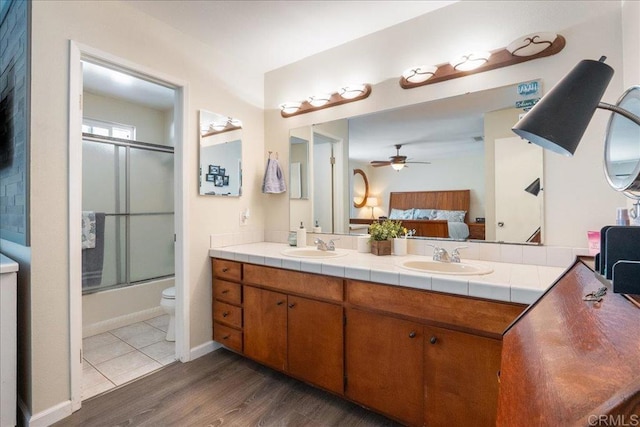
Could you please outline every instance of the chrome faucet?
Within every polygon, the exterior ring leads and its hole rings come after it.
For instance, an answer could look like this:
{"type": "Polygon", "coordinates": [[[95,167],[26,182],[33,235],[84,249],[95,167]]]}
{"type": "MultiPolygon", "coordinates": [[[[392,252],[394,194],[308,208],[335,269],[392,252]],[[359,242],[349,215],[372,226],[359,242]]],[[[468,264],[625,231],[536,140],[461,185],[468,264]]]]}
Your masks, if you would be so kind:
{"type": "Polygon", "coordinates": [[[451,262],[456,263],[460,263],[461,260],[459,250],[467,248],[467,246],[461,246],[453,249],[453,250],[450,257],[451,258],[451,262]]]}
{"type": "Polygon", "coordinates": [[[330,239],[328,243],[319,238],[315,238],[314,243],[318,250],[325,251],[335,251],[335,245],[334,240],[340,240],[338,239],[330,239]]]}
{"type": "Polygon", "coordinates": [[[451,256],[444,248],[433,245],[428,245],[434,247],[433,256],[433,260],[436,261],[448,263],[460,263],[461,260],[459,250],[462,249],[467,248],[467,246],[462,246],[454,248],[451,254],[451,256]]]}

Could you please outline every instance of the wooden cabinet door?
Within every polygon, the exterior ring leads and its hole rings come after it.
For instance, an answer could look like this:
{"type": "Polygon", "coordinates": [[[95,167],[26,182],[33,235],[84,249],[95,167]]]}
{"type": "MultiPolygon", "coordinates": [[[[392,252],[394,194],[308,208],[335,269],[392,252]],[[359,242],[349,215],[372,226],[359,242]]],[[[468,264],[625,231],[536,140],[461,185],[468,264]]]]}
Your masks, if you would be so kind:
{"type": "Polygon", "coordinates": [[[501,341],[435,327],[425,327],[425,348],[424,355],[426,403],[425,408],[426,425],[430,427],[460,425],[487,426],[495,426],[496,418],[498,391],[497,372],[500,368],[501,341]]]}
{"type": "Polygon", "coordinates": [[[347,382],[345,392],[349,398],[400,420],[410,425],[423,425],[424,382],[423,377],[423,325],[387,316],[349,308],[346,312],[346,341],[345,350],[347,382]]]}
{"type": "Polygon", "coordinates": [[[304,380],[339,394],[343,394],[343,372],[344,368],[343,345],[343,315],[342,306],[288,295],[288,371],[293,375],[304,380]]]}
{"type": "Polygon", "coordinates": [[[248,286],[244,286],[243,290],[244,298],[244,352],[246,356],[280,370],[286,370],[287,350],[287,295],[248,286]]]}

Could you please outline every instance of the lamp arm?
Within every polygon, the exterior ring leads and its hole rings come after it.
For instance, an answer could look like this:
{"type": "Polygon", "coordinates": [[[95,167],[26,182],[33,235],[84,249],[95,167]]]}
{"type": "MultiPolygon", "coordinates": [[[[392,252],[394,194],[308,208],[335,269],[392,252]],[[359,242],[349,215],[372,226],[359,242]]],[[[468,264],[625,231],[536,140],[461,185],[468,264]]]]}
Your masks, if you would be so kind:
{"type": "Polygon", "coordinates": [[[623,116],[632,121],[636,124],[640,126],[640,117],[639,117],[632,113],[616,105],[609,104],[604,102],[599,102],[597,109],[598,108],[613,111],[611,112],[617,113],[623,116]]]}

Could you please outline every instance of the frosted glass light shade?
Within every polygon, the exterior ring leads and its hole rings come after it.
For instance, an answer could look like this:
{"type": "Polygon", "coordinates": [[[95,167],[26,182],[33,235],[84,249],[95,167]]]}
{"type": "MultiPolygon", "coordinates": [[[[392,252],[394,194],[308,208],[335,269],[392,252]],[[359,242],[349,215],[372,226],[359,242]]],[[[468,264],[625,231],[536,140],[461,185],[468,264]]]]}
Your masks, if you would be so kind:
{"type": "Polygon", "coordinates": [[[491,53],[487,51],[477,51],[472,53],[464,55],[451,61],[450,63],[453,68],[458,71],[470,71],[479,67],[487,63],[491,55],[491,53]]]}
{"type": "Polygon", "coordinates": [[[414,83],[421,83],[427,80],[433,76],[437,70],[436,66],[423,65],[419,66],[412,67],[408,69],[403,72],[402,76],[407,82],[414,83]]]}
{"type": "Polygon", "coordinates": [[[310,97],[309,96],[308,103],[315,107],[320,107],[328,103],[331,97],[331,94],[325,93],[320,93],[322,94],[317,94],[310,97]]]}
{"type": "Polygon", "coordinates": [[[510,43],[506,48],[512,55],[517,56],[524,57],[536,55],[551,46],[557,37],[557,33],[545,32],[533,33],[519,38],[510,43]]]}
{"type": "Polygon", "coordinates": [[[292,114],[296,112],[301,107],[302,103],[300,102],[286,102],[279,105],[279,106],[282,112],[286,114],[292,114]]]}

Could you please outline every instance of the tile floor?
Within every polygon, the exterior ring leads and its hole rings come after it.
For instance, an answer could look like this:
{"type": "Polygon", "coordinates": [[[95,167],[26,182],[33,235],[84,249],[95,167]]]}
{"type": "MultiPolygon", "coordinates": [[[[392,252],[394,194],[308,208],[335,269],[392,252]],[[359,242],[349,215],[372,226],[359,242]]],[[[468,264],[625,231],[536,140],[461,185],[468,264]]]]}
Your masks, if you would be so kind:
{"type": "Polygon", "coordinates": [[[169,317],[167,315],[157,317],[89,337],[83,339],[83,384],[82,399],[85,400],[163,367],[175,360],[175,343],[165,340],[169,317]]]}

